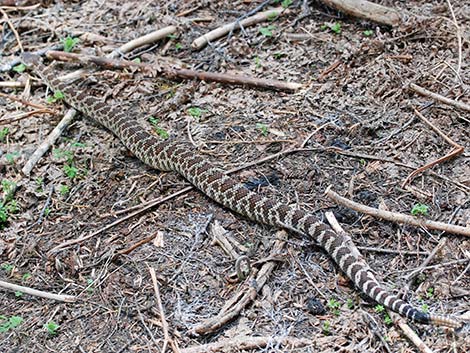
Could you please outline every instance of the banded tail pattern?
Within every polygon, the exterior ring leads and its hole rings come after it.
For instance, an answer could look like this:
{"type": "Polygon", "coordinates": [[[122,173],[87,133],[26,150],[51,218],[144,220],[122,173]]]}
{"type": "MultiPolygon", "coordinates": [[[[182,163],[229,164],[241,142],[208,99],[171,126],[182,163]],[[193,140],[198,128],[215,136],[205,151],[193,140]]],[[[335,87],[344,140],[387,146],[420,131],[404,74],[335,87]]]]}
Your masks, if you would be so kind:
{"type": "Polygon", "coordinates": [[[323,247],[346,275],[351,279],[355,286],[375,301],[413,321],[425,324],[441,325],[459,329],[463,324],[450,317],[425,313],[415,308],[385,289],[376,279],[370,268],[362,258],[358,250],[347,236],[335,233],[331,228],[313,215],[301,210],[295,205],[286,205],[282,202],[267,198],[247,189],[244,185],[230,177],[199,154],[190,144],[172,139],[162,141],[148,132],[127,112],[106,104],[87,92],[68,85],[58,80],[53,71],[45,67],[40,61],[39,57],[23,53],[23,62],[42,78],[51,89],[62,91],[67,103],[112,131],[133,154],[146,164],[161,171],[176,171],[206,195],[222,205],[259,223],[285,228],[309,237],[323,247]]]}

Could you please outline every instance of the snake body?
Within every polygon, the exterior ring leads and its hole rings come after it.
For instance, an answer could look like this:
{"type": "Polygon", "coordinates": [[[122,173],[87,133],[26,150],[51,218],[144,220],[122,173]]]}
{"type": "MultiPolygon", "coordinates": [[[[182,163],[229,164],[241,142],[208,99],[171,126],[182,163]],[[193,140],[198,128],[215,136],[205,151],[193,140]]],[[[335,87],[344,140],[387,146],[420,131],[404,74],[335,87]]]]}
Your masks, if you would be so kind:
{"type": "Polygon", "coordinates": [[[462,327],[462,323],[455,319],[445,316],[426,313],[415,308],[384,288],[375,277],[372,271],[348,236],[334,232],[330,227],[315,216],[301,209],[296,205],[287,205],[283,202],[264,197],[246,188],[242,183],[227,175],[220,169],[199,154],[191,144],[173,139],[162,140],[149,133],[127,112],[107,104],[91,95],[85,90],[79,90],[59,80],[53,70],[44,66],[39,57],[24,53],[22,59],[26,65],[31,67],[52,90],[62,92],[65,102],[99,123],[114,133],[129,150],[145,164],[162,171],[175,171],[185,178],[210,198],[230,209],[254,221],[268,225],[285,228],[309,237],[323,247],[342,270],[362,292],[377,302],[409,319],[419,323],[441,325],[456,328],[462,327]]]}

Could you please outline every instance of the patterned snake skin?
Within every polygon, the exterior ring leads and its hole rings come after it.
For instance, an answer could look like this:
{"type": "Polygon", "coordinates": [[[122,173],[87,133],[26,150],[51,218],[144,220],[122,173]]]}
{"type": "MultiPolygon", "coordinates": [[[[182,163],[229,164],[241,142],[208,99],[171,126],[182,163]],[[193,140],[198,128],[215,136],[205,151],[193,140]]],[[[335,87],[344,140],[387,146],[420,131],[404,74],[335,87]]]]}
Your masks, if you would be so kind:
{"type": "Polygon", "coordinates": [[[170,139],[163,141],[149,133],[124,111],[106,104],[83,90],[79,90],[58,80],[54,72],[43,65],[38,57],[30,54],[23,54],[22,61],[42,78],[51,89],[62,92],[68,104],[95,120],[114,133],[130,151],[146,164],[162,171],[176,171],[209,197],[226,207],[259,223],[285,228],[309,237],[322,246],[359,289],[380,304],[416,322],[460,328],[462,323],[449,317],[430,314],[420,311],[405,302],[397,296],[390,293],[379,283],[355,246],[347,236],[335,233],[331,228],[313,215],[299,209],[297,205],[287,205],[282,202],[267,198],[249,190],[240,183],[229,176],[197,153],[191,144],[170,139]]]}

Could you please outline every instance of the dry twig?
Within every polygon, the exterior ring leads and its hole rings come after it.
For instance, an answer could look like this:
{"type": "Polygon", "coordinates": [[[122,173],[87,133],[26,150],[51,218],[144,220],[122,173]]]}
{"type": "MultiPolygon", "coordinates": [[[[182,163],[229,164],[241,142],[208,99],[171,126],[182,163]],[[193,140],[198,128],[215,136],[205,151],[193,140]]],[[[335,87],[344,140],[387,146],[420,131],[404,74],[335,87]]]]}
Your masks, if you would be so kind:
{"type": "Polygon", "coordinates": [[[326,5],[356,17],[362,18],[390,26],[396,26],[401,22],[399,14],[396,10],[364,0],[322,0],[326,5]]]}
{"type": "Polygon", "coordinates": [[[455,142],[442,132],[439,128],[435,126],[427,119],[416,109],[414,109],[415,114],[429,126],[439,135],[451,145],[453,146],[453,150],[444,156],[425,165],[417,169],[410,173],[404,181],[402,186],[405,187],[415,176],[432,167],[435,165],[442,163],[455,157],[463,153],[464,151],[464,147],[460,145],[455,142]]]}
{"type": "Polygon", "coordinates": [[[463,102],[457,101],[446,97],[428,90],[418,85],[413,83],[409,83],[408,87],[415,92],[423,96],[428,97],[445,104],[450,105],[459,109],[464,110],[470,112],[470,105],[463,102]]]}
{"type": "Polygon", "coordinates": [[[240,21],[236,21],[225,25],[215,29],[194,40],[191,45],[193,49],[197,50],[201,49],[209,43],[226,35],[240,26],[242,28],[251,26],[258,23],[263,22],[271,18],[279,16],[283,14],[287,14],[288,10],[281,7],[277,7],[279,8],[270,9],[266,11],[258,13],[252,16],[246,18],[240,21]]]}
{"type": "Polygon", "coordinates": [[[288,82],[270,79],[257,78],[252,76],[223,73],[217,73],[180,68],[175,68],[163,65],[156,68],[151,65],[125,60],[116,59],[57,51],[50,51],[45,54],[49,58],[62,61],[79,61],[86,64],[91,63],[108,68],[124,68],[135,67],[152,73],[159,70],[167,79],[196,79],[207,82],[215,82],[253,87],[286,91],[296,91],[304,86],[298,83],[288,82]]]}
{"type": "Polygon", "coordinates": [[[237,336],[235,337],[221,340],[217,342],[205,344],[198,346],[191,347],[181,350],[181,353],[205,353],[214,352],[237,351],[266,348],[271,345],[279,346],[283,346],[285,350],[305,347],[315,344],[312,340],[300,338],[289,337],[263,336],[259,337],[247,336],[237,336]]]}
{"type": "Polygon", "coordinates": [[[393,320],[394,324],[398,326],[408,338],[421,352],[426,353],[433,353],[433,352],[420,338],[404,320],[403,318],[402,318],[397,314],[388,310],[388,313],[391,319],[393,320]]]}
{"type": "Polygon", "coordinates": [[[0,287],[11,291],[20,292],[30,295],[58,301],[67,302],[71,303],[76,301],[77,299],[75,296],[55,294],[43,291],[38,290],[28,287],[18,285],[7,282],[0,280],[0,287]]]}
{"type": "Polygon", "coordinates": [[[19,35],[9,18],[6,12],[0,7],[0,13],[2,13],[6,23],[7,23],[14,35],[19,47],[22,53],[24,51],[21,40],[19,35]]]}
{"type": "Polygon", "coordinates": [[[337,203],[344,206],[359,212],[390,221],[398,223],[414,225],[415,226],[444,231],[448,233],[460,234],[461,235],[470,236],[470,228],[433,221],[429,220],[421,219],[399,213],[373,208],[356,202],[343,197],[331,190],[331,185],[325,192],[325,194],[337,203]]]}
{"type": "MultiPolygon", "coordinates": [[[[198,334],[207,334],[215,331],[219,329],[224,325],[238,316],[243,309],[256,298],[257,293],[262,289],[274,269],[276,265],[276,261],[267,261],[261,268],[257,274],[254,283],[256,283],[256,287],[251,285],[243,291],[237,294],[224,305],[219,314],[195,326],[192,330],[193,333],[198,334]]],[[[279,253],[284,247],[286,242],[285,239],[287,235],[286,231],[281,231],[273,238],[277,239],[274,244],[271,254],[273,257],[279,253]]],[[[250,284],[252,277],[251,277],[245,281],[250,284]]]]}

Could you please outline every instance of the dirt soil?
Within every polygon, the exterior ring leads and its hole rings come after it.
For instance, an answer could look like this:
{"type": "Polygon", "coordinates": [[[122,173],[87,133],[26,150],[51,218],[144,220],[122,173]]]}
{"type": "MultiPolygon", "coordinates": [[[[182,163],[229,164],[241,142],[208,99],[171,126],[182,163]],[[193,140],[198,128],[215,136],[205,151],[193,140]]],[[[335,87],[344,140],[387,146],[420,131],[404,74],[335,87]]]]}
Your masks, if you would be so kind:
{"type": "MultiPolygon", "coordinates": [[[[227,170],[301,145],[309,136],[305,151],[291,153],[245,169],[234,176],[261,193],[294,204],[320,215],[332,210],[377,274],[393,291],[404,290],[410,303],[431,312],[459,316],[470,312],[469,238],[380,220],[340,206],[322,194],[327,187],[364,205],[408,214],[422,205],[420,217],[470,227],[470,114],[408,90],[409,82],[469,105],[470,2],[450,0],[460,30],[455,25],[447,1],[379,1],[400,11],[403,22],[393,29],[347,16],[316,1],[307,4],[311,14],[303,16],[302,1],[291,2],[288,15],[234,32],[197,52],[191,49],[191,41],[210,30],[244,16],[263,2],[259,1],[185,1],[43,1],[40,7],[19,9],[3,8],[26,52],[55,47],[67,36],[79,39],[72,52],[102,55],[130,40],[171,24],[179,31],[151,47],[140,48],[125,57],[151,64],[167,63],[197,70],[233,73],[303,83],[304,89],[291,93],[188,80],[175,81],[130,70],[107,70],[89,66],[83,80],[74,83],[119,106],[140,114],[141,123],[157,134],[193,141],[204,155],[227,170]],[[404,180],[415,169],[446,155],[453,147],[414,112],[416,108],[446,136],[467,149],[462,155],[434,166],[403,186],[404,180]],[[409,276],[443,240],[427,267],[415,276],[409,276]]],[[[59,101],[51,102],[51,94],[33,73],[18,69],[0,73],[0,81],[28,82],[26,89],[0,86],[0,171],[4,203],[0,234],[0,279],[47,292],[78,296],[79,302],[66,303],[0,289],[0,352],[161,352],[164,342],[162,318],[149,268],[155,269],[170,340],[182,350],[241,336],[292,339],[287,345],[273,340],[252,352],[419,352],[417,348],[374,302],[364,297],[338,269],[326,252],[306,238],[292,233],[280,253],[273,250],[274,242],[282,238],[277,229],[259,225],[231,212],[194,189],[113,226],[105,227],[133,212],[131,208],[149,200],[168,196],[189,185],[180,175],[152,170],[130,154],[117,138],[91,120],[79,115],[26,178],[20,169],[69,109],[59,101]],[[230,321],[212,332],[191,336],[194,327],[219,313],[227,302],[245,290],[259,291],[252,302],[230,321]],[[213,240],[219,224],[237,256],[249,256],[254,272],[247,280],[235,280],[235,259],[213,240]],[[274,269],[261,289],[254,280],[257,270],[275,254],[274,269]],[[51,251],[62,243],[98,232],[87,240],[51,251]],[[14,182],[19,187],[11,200],[4,200],[14,182]],[[9,98],[21,98],[33,107],[9,98]],[[302,346],[296,339],[311,340],[302,346]]],[[[433,352],[470,352],[470,338],[448,329],[408,323],[433,352]]],[[[16,37],[3,17],[0,53],[2,66],[14,60],[20,51],[16,37]]],[[[55,64],[58,77],[74,71],[79,64],[55,64]]],[[[242,351],[243,343],[223,348],[224,352],[242,351]]]]}

